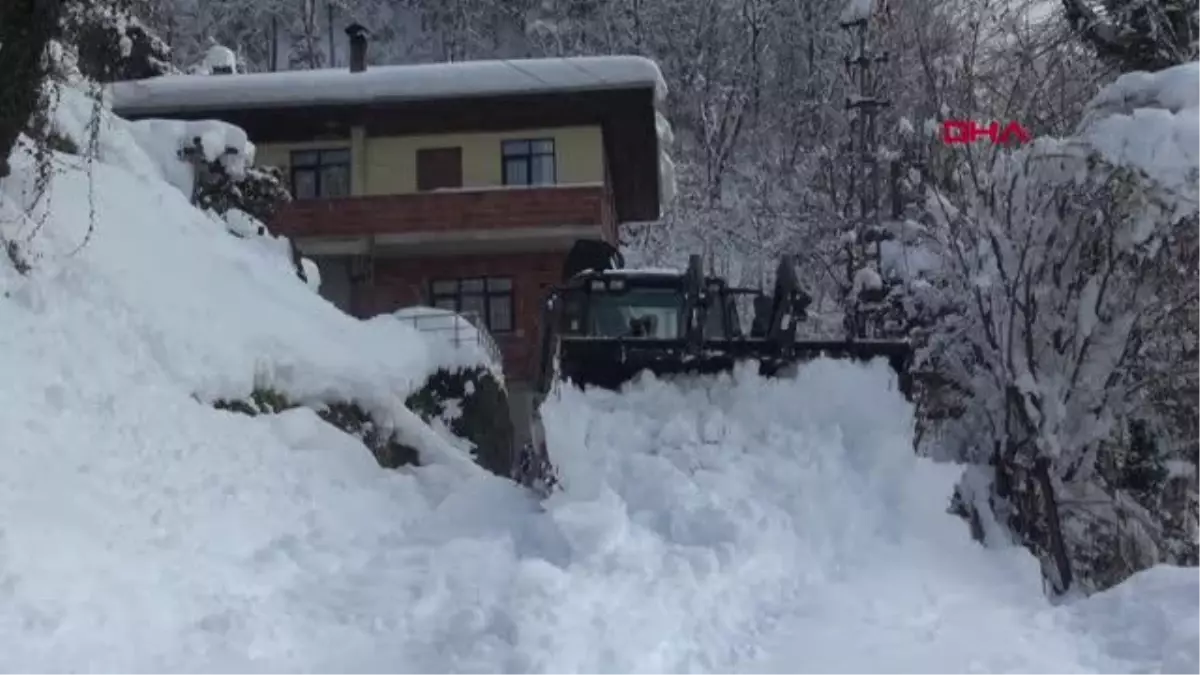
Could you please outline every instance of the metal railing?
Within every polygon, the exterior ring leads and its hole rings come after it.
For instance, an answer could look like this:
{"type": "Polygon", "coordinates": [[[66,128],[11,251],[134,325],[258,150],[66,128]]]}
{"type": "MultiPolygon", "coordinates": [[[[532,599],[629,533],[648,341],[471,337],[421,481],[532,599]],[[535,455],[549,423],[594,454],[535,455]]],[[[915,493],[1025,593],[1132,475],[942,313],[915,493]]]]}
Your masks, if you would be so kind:
{"type": "Polygon", "coordinates": [[[503,366],[503,355],[498,345],[479,314],[473,311],[456,312],[449,310],[432,308],[433,312],[416,314],[397,318],[409,323],[420,332],[444,337],[457,348],[474,346],[480,348],[495,365],[503,366]]]}

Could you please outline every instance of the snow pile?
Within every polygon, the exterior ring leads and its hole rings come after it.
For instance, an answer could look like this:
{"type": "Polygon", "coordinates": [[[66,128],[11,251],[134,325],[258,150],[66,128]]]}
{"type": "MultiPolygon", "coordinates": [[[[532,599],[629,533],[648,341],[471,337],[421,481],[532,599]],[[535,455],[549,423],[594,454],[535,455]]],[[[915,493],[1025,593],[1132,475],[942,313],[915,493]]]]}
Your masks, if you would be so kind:
{"type": "Polygon", "coordinates": [[[1090,102],[1077,133],[1114,165],[1137,167],[1168,188],[1195,191],[1195,171],[1200,162],[1200,64],[1192,62],[1152,73],[1138,72],[1123,75],[1105,88],[1090,102]]]}
{"type": "Polygon", "coordinates": [[[198,159],[203,159],[207,163],[218,162],[232,179],[241,179],[245,174],[246,168],[253,165],[256,149],[242,129],[233,125],[215,120],[191,121],[150,119],[127,123],[130,131],[142,147],[151,153],[167,179],[185,194],[190,195],[195,181],[195,167],[189,162],[180,162],[180,148],[194,148],[198,159]]]}
{"type": "MultiPolygon", "coordinates": [[[[181,160],[181,150],[192,147],[204,161],[210,163],[218,161],[231,178],[240,179],[255,160],[256,148],[241,128],[218,120],[191,121],[154,119],[129,122],[113,116],[104,110],[101,134],[98,138],[100,159],[105,163],[118,167],[143,179],[164,179],[185,195],[191,196],[195,180],[195,169],[191,162],[181,160]]],[[[52,125],[57,132],[76,141],[80,147],[87,147],[94,105],[84,94],[73,88],[60,89],[61,103],[53,112],[52,125]]]]}
{"type": "MultiPolygon", "coordinates": [[[[970,542],[964,524],[944,511],[957,470],[914,457],[910,442],[912,410],[889,386],[890,372],[881,362],[867,367],[822,360],[801,368],[797,378],[766,381],[743,369],[732,378],[691,382],[681,387],[647,378],[624,393],[563,391],[543,408],[548,441],[569,494],[550,500],[550,517],[563,537],[568,572],[546,573],[562,591],[561,606],[532,596],[530,614],[545,617],[546,659],[537,670],[659,672],[1066,672],[1159,669],[1156,652],[1104,653],[1070,607],[1051,608],[1042,597],[1037,564],[1022,550],[989,551],[970,542]],[[624,647],[598,657],[608,640],[624,647]],[[577,616],[580,605],[600,616],[577,616]],[[588,654],[568,655],[590,643],[588,654]],[[606,642],[594,645],[597,629],[606,642]]],[[[1187,620],[1198,610],[1195,593],[1164,611],[1187,620]]],[[[1128,611],[1146,611],[1158,598],[1133,599],[1128,611]]],[[[1200,649],[1200,637],[1191,633],[1192,650],[1200,649]]]]}
{"type": "Polygon", "coordinates": [[[231,74],[237,72],[238,61],[235,53],[227,47],[220,45],[212,45],[206,52],[204,58],[195,66],[194,74],[205,75],[231,74]]]}
{"type": "Polygon", "coordinates": [[[1200,672],[1200,614],[1197,610],[1197,599],[1200,595],[1200,576],[1195,568],[1184,568],[1162,565],[1140,572],[1119,586],[1081,601],[1070,607],[1080,629],[1100,637],[1108,656],[1114,660],[1143,664],[1145,670],[1172,673],[1187,673],[1200,672]]]}
{"type": "MultiPolygon", "coordinates": [[[[21,170],[4,183],[1,203],[5,238],[25,243],[26,255],[39,260],[32,277],[16,277],[6,265],[0,284],[14,302],[4,303],[5,325],[29,325],[32,332],[50,330],[45,314],[56,318],[54,330],[88,336],[119,341],[118,352],[107,356],[143,373],[138,378],[162,377],[203,401],[242,396],[258,385],[273,386],[296,400],[358,399],[382,409],[402,408],[397,402],[422,382],[448,354],[436,353],[418,332],[395,321],[356,322],[310,291],[296,276],[285,240],[267,236],[244,240],[228,235],[228,224],[194,209],[189,203],[190,183],[182,180],[177,145],[191,134],[199,134],[206,151],[240,146],[244,157],[253,151],[237,128],[217,123],[129,123],[105,113],[100,134],[98,162],[92,168],[91,185],[80,157],[57,155],[61,171],[50,188],[50,200],[29,218],[22,213],[32,191],[31,159],[22,151],[14,159],[21,170]],[[44,228],[36,226],[46,212],[50,215],[44,228]],[[95,206],[94,232],[89,212],[95,206]]],[[[80,92],[65,89],[55,123],[67,132],[80,132],[92,106],[80,92]]],[[[120,379],[101,372],[91,385],[122,395],[120,379]]],[[[46,337],[38,353],[66,343],[62,337],[46,337]]],[[[103,347],[97,347],[93,367],[106,367],[103,347]]],[[[8,340],[28,338],[19,333],[8,340]]]]}

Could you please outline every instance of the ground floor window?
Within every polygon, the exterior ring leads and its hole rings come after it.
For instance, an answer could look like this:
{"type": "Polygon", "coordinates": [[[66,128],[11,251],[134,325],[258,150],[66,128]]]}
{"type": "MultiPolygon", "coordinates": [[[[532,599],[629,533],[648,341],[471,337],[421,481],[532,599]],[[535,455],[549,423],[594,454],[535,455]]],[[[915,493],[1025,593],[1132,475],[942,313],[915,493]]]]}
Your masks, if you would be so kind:
{"type": "Polygon", "coordinates": [[[514,331],[514,296],[512,279],[503,277],[479,277],[473,278],[434,280],[431,284],[431,296],[433,306],[479,317],[491,333],[506,333],[514,331]]]}

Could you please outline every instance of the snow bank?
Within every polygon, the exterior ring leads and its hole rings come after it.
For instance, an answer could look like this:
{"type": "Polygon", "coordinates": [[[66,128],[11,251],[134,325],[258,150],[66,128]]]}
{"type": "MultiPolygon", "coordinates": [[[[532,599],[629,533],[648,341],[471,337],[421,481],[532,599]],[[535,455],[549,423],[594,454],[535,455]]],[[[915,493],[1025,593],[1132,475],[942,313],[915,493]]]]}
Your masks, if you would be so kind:
{"type": "Polygon", "coordinates": [[[529,615],[544,617],[544,655],[532,669],[565,672],[1082,672],[1125,669],[1129,664],[1098,656],[1091,637],[1075,630],[1069,614],[1043,600],[1037,564],[1021,549],[987,550],[969,541],[964,523],[944,512],[957,469],[915,457],[911,445],[912,410],[889,386],[892,375],[882,362],[869,367],[820,360],[801,369],[795,379],[763,380],[745,369],[730,378],[694,381],[678,386],[647,377],[621,393],[564,389],[543,407],[548,443],[569,492],[549,500],[549,517],[564,540],[555,562],[553,591],[541,590],[524,599],[529,615]]]}
{"type": "Polygon", "coordinates": [[[1192,62],[1152,73],[1138,72],[1125,74],[1106,87],[1089,103],[1077,133],[1108,160],[1116,165],[1137,167],[1167,187],[1195,192],[1195,168],[1200,165],[1200,63],[1192,62]]]}
{"type": "MultiPolygon", "coordinates": [[[[204,401],[245,396],[257,385],[276,387],[298,401],[358,399],[365,405],[389,410],[444,361],[418,332],[395,321],[358,322],[314,294],[296,275],[285,241],[270,236],[241,239],[229,235],[227,223],[190,207],[190,182],[180,182],[182,161],[170,150],[190,134],[199,134],[207,152],[241,145],[243,156],[253,154],[242,132],[222,123],[129,123],[105,113],[100,134],[99,155],[90,180],[80,157],[58,155],[61,170],[50,189],[50,199],[29,219],[22,214],[33,182],[29,156],[18,152],[16,176],[6,181],[0,194],[6,239],[29,240],[26,253],[39,259],[36,273],[27,279],[5,273],[2,288],[15,302],[5,303],[6,325],[28,324],[33,332],[53,330],[46,345],[65,343],[60,334],[95,335],[98,343],[112,339],[117,352],[106,354],[100,346],[92,357],[101,365],[110,359],[147,372],[138,378],[165,377],[176,387],[204,401]],[[51,329],[46,314],[62,320],[51,329]]],[[[68,132],[83,133],[92,104],[77,91],[65,90],[55,123],[68,132]]],[[[92,384],[120,396],[129,382],[99,373],[92,384]]],[[[83,148],[87,137],[76,137],[83,148]]]]}
{"type": "Polygon", "coordinates": [[[1148,672],[1185,673],[1200,672],[1200,613],[1197,608],[1200,591],[1200,576],[1196,568],[1185,568],[1162,565],[1140,572],[1116,587],[1069,606],[1081,629],[1099,637],[1111,659],[1139,665],[1129,668],[1131,672],[1148,672]]]}
{"type": "Polygon", "coordinates": [[[180,149],[196,147],[204,161],[210,163],[218,161],[232,179],[241,179],[245,174],[245,169],[253,164],[256,150],[243,130],[233,125],[215,120],[192,121],[148,119],[127,123],[129,131],[139,144],[154,160],[165,178],[186,195],[191,195],[195,181],[195,169],[190,163],[180,161],[180,149]]]}

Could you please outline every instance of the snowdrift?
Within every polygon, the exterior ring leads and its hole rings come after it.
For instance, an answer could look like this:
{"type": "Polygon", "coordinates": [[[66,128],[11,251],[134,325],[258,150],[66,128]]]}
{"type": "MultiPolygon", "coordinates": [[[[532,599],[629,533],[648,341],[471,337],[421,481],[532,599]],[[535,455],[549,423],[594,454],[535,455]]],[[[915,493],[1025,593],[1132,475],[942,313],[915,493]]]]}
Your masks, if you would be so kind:
{"type": "Polygon", "coordinates": [[[1136,590],[1117,601],[1050,607],[1043,596],[1037,563],[1022,549],[988,550],[971,543],[962,522],[946,514],[948,496],[959,469],[916,457],[911,446],[913,410],[890,386],[893,376],[882,361],[869,367],[819,360],[800,370],[796,379],[761,380],[748,368],[730,377],[669,383],[647,378],[621,394],[564,390],[544,408],[547,436],[571,496],[554,505],[550,517],[576,530],[568,544],[574,556],[596,557],[592,583],[572,589],[624,616],[610,626],[622,644],[641,645],[652,655],[599,662],[555,661],[554,670],[755,672],[1081,672],[1173,669],[1188,663],[1183,655],[1190,645],[1194,669],[1200,636],[1191,617],[1196,614],[1195,569],[1163,574],[1158,593],[1141,599],[1136,590]],[[1121,618],[1096,626],[1107,608],[1119,608],[1121,617],[1146,612],[1177,628],[1165,634],[1143,629],[1130,649],[1110,648],[1107,639],[1120,633],[1121,618]],[[607,596],[603,587],[615,578],[628,579],[651,613],[620,610],[630,598],[607,596]],[[1180,598],[1159,611],[1153,606],[1172,588],[1180,598]]]}
{"type": "MultiPolygon", "coordinates": [[[[47,200],[30,218],[22,214],[34,174],[28,154],[16,156],[17,174],[0,185],[0,226],[36,263],[27,277],[0,257],[0,449],[0,671],[675,671],[716,670],[1021,671],[1148,670],[1195,665],[1194,603],[1164,605],[1157,616],[1180,631],[1110,645],[1120,628],[1108,610],[1135,615],[1141,595],[1101,597],[1095,606],[1047,607],[1035,563],[1021,551],[986,551],[968,542],[964,526],[943,512],[955,471],[912,456],[910,408],[890,387],[887,366],[816,362],[792,380],[763,381],[749,372],[679,387],[647,378],[622,393],[562,391],[544,409],[550,447],[569,490],[540,505],[512,483],[475,470],[400,404],[438,363],[471,356],[440,352],[394,318],[360,322],[340,314],[297,278],[279,240],[231,236],[225,222],[191,208],[170,160],[179,129],[140,127],[106,116],[96,165],[63,154],[47,200]],[[265,382],[296,399],[357,398],[385,411],[436,463],[408,472],[382,472],[362,444],[304,409],[254,418],[212,409],[214,398],[239,397],[265,382]]],[[[89,104],[67,95],[59,125],[79,125],[89,104]]],[[[1152,603],[1173,587],[1195,595],[1194,577],[1160,577],[1152,603]]]]}

